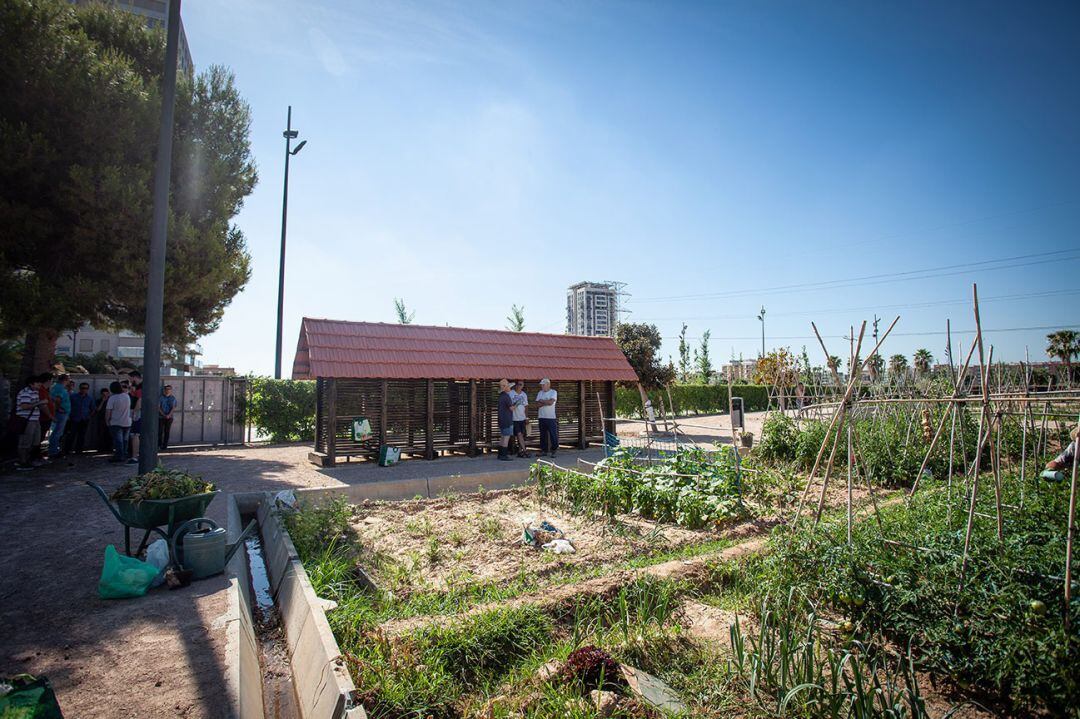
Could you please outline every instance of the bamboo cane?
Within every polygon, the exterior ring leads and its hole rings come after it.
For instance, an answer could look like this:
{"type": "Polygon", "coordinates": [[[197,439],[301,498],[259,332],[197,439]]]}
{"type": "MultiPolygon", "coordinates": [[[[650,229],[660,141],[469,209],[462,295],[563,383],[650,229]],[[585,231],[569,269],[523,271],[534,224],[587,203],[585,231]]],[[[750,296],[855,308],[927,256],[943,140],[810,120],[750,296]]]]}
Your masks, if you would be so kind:
{"type": "MultiPolygon", "coordinates": [[[[803,506],[826,450],[827,442],[823,442],[822,446],[819,450],[812,470],[800,499],[794,519],[793,524],[799,519],[803,506]]],[[[854,377],[848,383],[845,393],[834,414],[826,433],[827,439],[834,429],[837,421],[841,414],[841,409],[849,400],[855,386],[854,377]]],[[[864,366],[877,351],[900,319],[898,314],[894,319],[873,350],[864,361],[864,366]]],[[[812,322],[812,326],[820,341],[820,335],[817,330],[816,325],[812,322]]]]}
{"type": "MultiPolygon", "coordinates": [[[[1072,589],[1072,548],[1075,531],[1075,520],[1077,493],[1077,477],[1078,457],[1080,457],[1080,436],[1077,437],[1074,449],[1071,478],[1069,513],[1067,524],[1066,552],[1064,600],[1064,609],[1065,615],[1064,619],[1065,637],[1070,636],[1070,624],[1072,589]]],[[[1080,426],[1080,417],[1077,418],[1078,426],[1080,426]]]]}
{"type": "MultiPolygon", "coordinates": [[[[824,478],[815,515],[814,528],[819,523],[823,511],[828,484],[836,453],[838,447],[840,442],[840,429],[843,425],[844,416],[841,416],[841,424],[837,428],[836,436],[824,478]]],[[[865,334],[866,322],[864,320],[861,326],[858,342],[853,351],[852,358],[859,354],[865,334]]],[[[861,376],[862,368],[860,367],[858,371],[853,373],[850,382],[851,387],[858,382],[861,376]]],[[[848,404],[845,404],[845,416],[848,414],[847,409],[848,404]]]]}
{"type": "MultiPolygon", "coordinates": [[[[949,413],[943,414],[920,468],[918,473],[915,478],[911,489],[908,495],[913,495],[917,488],[923,473],[925,471],[942,432],[949,413]]],[[[977,344],[974,340],[968,354],[964,364],[963,372],[966,372],[977,344]]],[[[959,388],[954,386],[954,391],[951,399],[955,400],[959,395],[959,388]]],[[[950,472],[951,470],[951,461],[950,463],[950,472]]]]}

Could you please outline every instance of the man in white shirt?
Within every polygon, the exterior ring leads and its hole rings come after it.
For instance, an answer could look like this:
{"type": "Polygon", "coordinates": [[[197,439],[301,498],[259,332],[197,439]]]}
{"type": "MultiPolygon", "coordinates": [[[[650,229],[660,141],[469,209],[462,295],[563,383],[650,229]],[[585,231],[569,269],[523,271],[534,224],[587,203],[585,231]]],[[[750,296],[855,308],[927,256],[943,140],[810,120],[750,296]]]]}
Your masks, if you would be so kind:
{"type": "Polygon", "coordinates": [[[132,421],[131,414],[132,405],[128,387],[114,381],[110,386],[110,395],[105,408],[106,416],[106,423],[113,441],[114,455],[109,461],[116,463],[124,462],[128,457],[128,443],[132,421]]]}
{"type": "Polygon", "coordinates": [[[517,457],[526,458],[531,457],[527,451],[525,441],[526,422],[527,420],[526,409],[528,401],[527,395],[524,391],[524,384],[522,380],[517,380],[514,385],[510,393],[511,398],[513,402],[513,414],[514,434],[517,439],[519,449],[517,457]]]}
{"type": "Polygon", "coordinates": [[[555,458],[558,445],[558,430],[556,414],[557,391],[551,389],[549,379],[545,378],[540,381],[541,389],[536,396],[536,402],[539,407],[538,414],[538,419],[540,435],[541,456],[549,455],[555,458]]]}

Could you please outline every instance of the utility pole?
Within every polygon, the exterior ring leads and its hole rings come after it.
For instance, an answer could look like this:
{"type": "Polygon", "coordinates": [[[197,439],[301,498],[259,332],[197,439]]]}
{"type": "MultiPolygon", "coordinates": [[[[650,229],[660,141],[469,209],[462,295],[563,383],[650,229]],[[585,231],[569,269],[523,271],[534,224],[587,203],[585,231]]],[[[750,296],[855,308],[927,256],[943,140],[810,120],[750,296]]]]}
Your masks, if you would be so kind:
{"type": "Polygon", "coordinates": [[[285,268],[288,191],[289,169],[290,157],[297,154],[306,144],[306,140],[299,143],[295,149],[291,149],[291,140],[298,137],[298,131],[291,128],[291,104],[287,114],[287,129],[282,133],[286,141],[285,148],[285,160],[282,214],[279,271],[279,287],[277,309],[277,320],[275,362],[275,379],[281,379],[282,336],[283,326],[283,307],[285,268]]]}
{"type": "Polygon", "coordinates": [[[880,319],[875,313],[873,321],[873,336],[875,343],[875,347],[878,340],[878,327],[880,319]]]}
{"type": "Polygon", "coordinates": [[[156,468],[158,460],[158,398],[160,394],[160,377],[165,264],[176,82],[181,0],[169,0],[167,38],[163,73],[161,118],[155,168],[153,214],[150,246],[143,365],[143,395],[142,440],[140,444],[139,473],[146,473],[156,468]]]}
{"type": "Polygon", "coordinates": [[[766,311],[763,305],[757,317],[757,319],[761,322],[762,336],[762,342],[761,357],[764,358],[766,353],[765,350],[765,319],[766,311]]]}

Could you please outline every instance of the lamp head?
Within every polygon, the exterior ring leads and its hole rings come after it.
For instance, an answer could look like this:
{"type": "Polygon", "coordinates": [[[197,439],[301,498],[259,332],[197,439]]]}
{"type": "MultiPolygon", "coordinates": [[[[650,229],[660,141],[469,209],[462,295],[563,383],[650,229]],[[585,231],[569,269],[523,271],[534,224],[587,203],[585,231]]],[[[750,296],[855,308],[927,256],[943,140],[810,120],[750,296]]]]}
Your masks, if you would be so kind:
{"type": "Polygon", "coordinates": [[[295,155],[305,146],[307,141],[305,140],[299,143],[295,148],[291,150],[290,154],[295,155]]]}
{"type": "Polygon", "coordinates": [[[283,132],[283,137],[289,139],[294,139],[298,137],[298,130],[287,130],[283,132]]]}

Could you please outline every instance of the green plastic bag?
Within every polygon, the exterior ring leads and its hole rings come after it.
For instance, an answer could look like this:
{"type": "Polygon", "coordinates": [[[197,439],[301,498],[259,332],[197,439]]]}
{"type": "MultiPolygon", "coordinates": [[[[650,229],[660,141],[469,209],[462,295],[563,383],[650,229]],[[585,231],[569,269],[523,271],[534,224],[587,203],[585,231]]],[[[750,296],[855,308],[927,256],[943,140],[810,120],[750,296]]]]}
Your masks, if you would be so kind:
{"type": "Polygon", "coordinates": [[[0,719],[63,719],[61,711],[48,679],[44,677],[36,678],[26,673],[9,679],[0,678],[0,719]]]}
{"type": "Polygon", "coordinates": [[[108,545],[105,551],[104,564],[98,588],[100,597],[106,599],[126,598],[143,596],[147,591],[160,570],[154,565],[120,554],[113,545],[108,545]]]}

